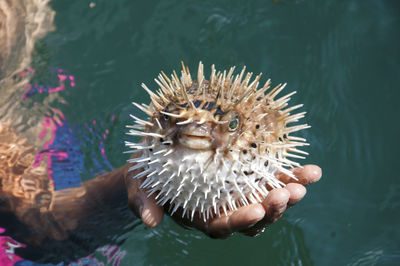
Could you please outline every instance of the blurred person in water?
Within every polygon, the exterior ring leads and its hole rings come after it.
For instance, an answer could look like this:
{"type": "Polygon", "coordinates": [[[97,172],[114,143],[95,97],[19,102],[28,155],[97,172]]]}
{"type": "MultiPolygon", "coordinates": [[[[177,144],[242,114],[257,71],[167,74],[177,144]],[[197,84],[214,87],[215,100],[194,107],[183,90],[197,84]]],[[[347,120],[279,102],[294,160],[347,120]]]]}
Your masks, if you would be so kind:
{"type": "MultiPolygon", "coordinates": [[[[33,101],[35,95],[55,95],[69,87],[75,87],[75,79],[61,70],[54,71],[59,82],[58,86],[34,86],[25,82],[33,69],[21,70],[29,64],[29,57],[36,39],[44,35],[51,27],[54,13],[46,7],[46,1],[31,1],[41,6],[36,10],[46,13],[45,20],[37,28],[27,27],[33,31],[26,39],[16,38],[18,31],[24,32],[26,21],[10,20],[0,28],[0,100],[0,265],[10,265],[28,259],[36,261],[49,262],[71,261],[86,256],[97,248],[110,243],[118,245],[124,240],[115,240],[114,236],[132,229],[138,224],[131,211],[148,227],[154,227],[160,224],[166,212],[163,207],[156,205],[154,196],[147,197],[146,191],[139,189],[140,180],[131,178],[136,173],[127,171],[131,165],[126,164],[116,169],[98,176],[90,181],[82,182],[78,169],[83,169],[83,153],[79,147],[79,139],[61,111],[48,106],[44,116],[37,115],[25,106],[21,107],[20,102],[29,101],[33,105],[38,106],[42,103],[33,101]]],[[[199,230],[214,238],[225,238],[237,232],[252,236],[259,234],[266,226],[277,221],[286,209],[300,201],[306,193],[305,186],[318,180],[321,175],[320,167],[313,165],[307,165],[294,171],[299,180],[295,181],[278,172],[277,177],[288,186],[284,188],[272,190],[262,203],[242,207],[235,211],[230,211],[227,216],[216,217],[205,222],[201,219],[189,220],[181,217],[180,212],[175,213],[172,218],[183,227],[199,230]]],[[[23,1],[13,1],[9,2],[0,0],[0,11],[14,12],[14,16],[1,12],[11,18],[28,19],[33,14],[17,15],[25,10],[23,1]]],[[[117,265],[123,253],[113,258],[117,265]]],[[[105,156],[103,146],[100,153],[105,156]]]]}

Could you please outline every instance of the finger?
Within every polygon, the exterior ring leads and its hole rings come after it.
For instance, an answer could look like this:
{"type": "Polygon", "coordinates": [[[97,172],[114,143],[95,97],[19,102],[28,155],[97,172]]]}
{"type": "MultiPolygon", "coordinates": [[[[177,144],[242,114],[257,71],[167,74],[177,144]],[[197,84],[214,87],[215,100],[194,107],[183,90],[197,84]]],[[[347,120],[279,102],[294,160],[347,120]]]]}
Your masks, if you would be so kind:
{"type": "Polygon", "coordinates": [[[291,183],[298,183],[304,185],[308,185],[312,183],[316,182],[321,178],[322,172],[321,168],[319,166],[315,165],[305,165],[301,168],[296,168],[291,171],[295,174],[294,175],[299,179],[297,180],[296,180],[292,178],[287,175],[280,172],[275,175],[278,179],[286,184],[291,183]]]}
{"type": "Polygon", "coordinates": [[[213,238],[225,238],[229,236],[235,232],[254,225],[258,221],[264,217],[265,213],[264,207],[260,204],[252,204],[252,205],[240,207],[238,210],[232,211],[228,211],[226,215],[218,216],[211,218],[206,221],[197,213],[194,215],[193,220],[190,218],[185,217],[187,216],[182,217],[183,210],[180,208],[172,215],[172,219],[180,225],[188,229],[196,229],[200,231],[213,238]]]}
{"type": "Polygon", "coordinates": [[[154,196],[147,197],[146,191],[138,190],[133,196],[129,198],[129,206],[135,215],[142,220],[145,225],[152,228],[160,224],[162,220],[163,216],[163,208],[157,205],[154,196]]]}
{"type": "Polygon", "coordinates": [[[303,185],[295,183],[290,183],[286,185],[285,189],[286,189],[289,191],[290,195],[288,203],[288,206],[292,206],[296,204],[298,202],[304,197],[306,193],[306,189],[303,185]]]}
{"type": "Polygon", "coordinates": [[[251,205],[240,207],[238,210],[228,213],[228,216],[223,215],[223,216],[212,219],[209,223],[207,232],[209,236],[216,238],[224,238],[230,236],[232,233],[246,229],[252,226],[264,218],[265,214],[265,210],[262,204],[251,204],[251,205]]]}
{"type": "Polygon", "coordinates": [[[290,197],[290,193],[287,189],[283,188],[277,188],[279,189],[275,189],[271,190],[265,199],[262,203],[265,209],[266,213],[266,217],[274,217],[277,213],[282,212],[285,210],[290,197]]]}
{"type": "Polygon", "coordinates": [[[286,208],[290,198],[290,193],[287,189],[284,188],[274,189],[270,192],[262,203],[262,205],[265,211],[265,217],[257,223],[252,227],[248,229],[242,230],[241,232],[249,236],[255,236],[262,232],[265,227],[277,221],[282,215],[286,208]]]}
{"type": "Polygon", "coordinates": [[[266,198],[262,203],[263,207],[265,208],[266,214],[264,218],[266,222],[266,224],[270,224],[278,220],[282,214],[286,209],[290,196],[290,192],[286,189],[284,188],[280,188],[278,189],[274,189],[270,191],[266,198]]]}

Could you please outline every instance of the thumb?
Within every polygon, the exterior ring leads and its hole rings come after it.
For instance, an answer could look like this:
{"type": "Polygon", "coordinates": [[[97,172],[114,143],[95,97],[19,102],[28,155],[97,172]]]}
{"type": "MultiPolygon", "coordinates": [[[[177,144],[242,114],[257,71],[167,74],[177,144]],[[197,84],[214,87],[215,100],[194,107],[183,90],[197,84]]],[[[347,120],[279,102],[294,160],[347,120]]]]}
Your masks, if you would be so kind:
{"type": "Polygon", "coordinates": [[[135,215],[142,220],[145,225],[151,228],[156,226],[160,224],[163,218],[163,208],[157,205],[153,194],[148,198],[146,192],[139,189],[132,197],[129,197],[129,206],[135,215]]]}

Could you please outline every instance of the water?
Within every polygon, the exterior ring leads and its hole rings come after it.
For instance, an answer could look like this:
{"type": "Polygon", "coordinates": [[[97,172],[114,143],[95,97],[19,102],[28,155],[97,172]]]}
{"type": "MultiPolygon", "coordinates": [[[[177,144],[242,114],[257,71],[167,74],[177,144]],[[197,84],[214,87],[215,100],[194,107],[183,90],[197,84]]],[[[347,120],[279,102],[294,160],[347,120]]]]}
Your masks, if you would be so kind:
{"type": "MultiPolygon", "coordinates": [[[[155,1],[139,2],[124,0],[108,1],[53,1],[50,6],[55,12],[54,24],[56,29],[37,42],[29,66],[35,70],[30,83],[58,87],[57,71],[73,76],[76,84],[58,92],[58,97],[40,107],[23,103],[15,104],[20,115],[29,111],[41,115],[54,108],[61,111],[69,125],[79,134],[79,149],[83,154],[83,162],[76,162],[80,178],[87,181],[100,171],[107,171],[123,164],[127,157],[123,155],[124,125],[131,123],[128,114],[137,111],[131,106],[130,101],[147,102],[148,98],[140,87],[142,82],[154,88],[153,78],[163,69],[166,73],[179,68],[180,60],[184,61],[193,72],[200,60],[207,66],[215,64],[218,69],[246,65],[248,70],[256,73],[263,72],[264,82],[269,76],[275,84],[287,81],[289,90],[298,90],[291,104],[304,103],[307,112],[306,121],[313,127],[303,134],[311,144],[307,151],[311,154],[304,162],[319,164],[323,170],[323,177],[320,182],[309,187],[307,197],[295,207],[287,211],[282,220],[271,226],[261,236],[254,238],[237,235],[222,241],[209,239],[200,233],[181,229],[166,217],[161,226],[154,230],[146,229],[142,224],[126,234],[127,240],[120,247],[121,265],[253,264],[264,265],[398,265],[400,260],[400,242],[399,217],[400,187],[396,166],[399,129],[397,125],[400,75],[400,4],[393,0],[339,1],[284,0],[244,1],[155,1]]],[[[7,86],[2,86],[2,94],[11,97],[7,86]]],[[[99,260],[108,261],[98,250],[95,255],[99,260]]],[[[38,97],[34,99],[40,103],[47,99],[38,97]]],[[[26,133],[31,129],[19,128],[26,133]]]]}

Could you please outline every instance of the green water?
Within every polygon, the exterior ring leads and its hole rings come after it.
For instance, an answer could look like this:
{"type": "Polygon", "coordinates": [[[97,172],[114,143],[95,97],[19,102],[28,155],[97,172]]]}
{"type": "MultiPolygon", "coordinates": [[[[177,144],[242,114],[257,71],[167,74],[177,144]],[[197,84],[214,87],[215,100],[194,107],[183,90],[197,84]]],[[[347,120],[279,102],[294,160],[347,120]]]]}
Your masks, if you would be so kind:
{"type": "MultiPolygon", "coordinates": [[[[207,67],[214,63],[218,69],[246,65],[248,70],[256,73],[263,72],[263,81],[270,77],[274,83],[287,82],[287,91],[298,90],[291,104],[304,103],[307,114],[305,121],[313,127],[302,134],[310,141],[309,155],[304,163],[317,163],[323,170],[323,177],[320,182],[309,187],[307,196],[301,203],[286,212],[282,220],[270,226],[261,236],[254,238],[236,235],[226,240],[211,240],[200,233],[181,229],[168,218],[155,230],[147,229],[142,225],[130,232],[127,241],[120,247],[128,252],[120,264],[125,265],[382,265],[400,265],[400,184],[397,168],[399,127],[398,122],[400,89],[400,3],[394,0],[324,1],[313,0],[213,1],[162,1],[98,0],[93,8],[89,8],[90,1],[52,1],[51,6],[55,11],[55,30],[37,43],[33,66],[37,70],[36,81],[46,83],[48,69],[61,68],[75,76],[77,87],[61,93],[70,105],[56,106],[62,110],[70,124],[80,127],[86,122],[97,120],[109,121],[109,117],[115,114],[116,120],[105,125],[111,132],[105,144],[106,155],[114,167],[122,165],[127,158],[123,154],[124,126],[131,122],[127,114],[137,111],[129,102],[148,102],[148,97],[140,87],[142,82],[155,89],[154,79],[161,69],[167,73],[179,68],[181,59],[194,71],[201,60],[207,67]]],[[[93,157],[93,149],[89,140],[85,150],[85,169],[82,169],[82,178],[91,178],[96,170],[93,157]]]]}

